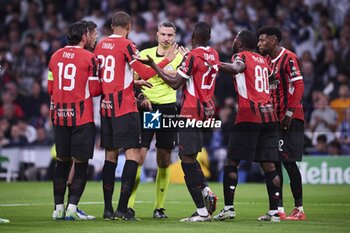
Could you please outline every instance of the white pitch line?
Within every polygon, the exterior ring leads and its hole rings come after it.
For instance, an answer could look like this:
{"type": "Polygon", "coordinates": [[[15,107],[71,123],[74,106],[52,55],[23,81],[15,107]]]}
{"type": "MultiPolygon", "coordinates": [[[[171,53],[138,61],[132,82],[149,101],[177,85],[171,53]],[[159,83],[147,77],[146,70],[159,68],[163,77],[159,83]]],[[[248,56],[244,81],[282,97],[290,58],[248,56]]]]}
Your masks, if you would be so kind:
{"type": "MultiPolygon", "coordinates": [[[[14,207],[33,206],[49,206],[54,204],[52,203],[3,203],[5,204],[0,204],[0,207],[14,207]]],[[[303,206],[316,206],[335,207],[341,207],[343,206],[350,207],[350,203],[310,203],[303,206]]],[[[85,205],[101,205],[105,203],[103,202],[81,202],[78,204],[85,205]]],[[[258,204],[257,202],[235,202],[236,205],[247,205],[258,204]]],[[[181,201],[183,202],[177,201],[167,201],[167,204],[172,204],[189,203],[193,203],[190,201],[181,201]]],[[[154,201],[136,201],[136,203],[154,203],[154,201]]]]}

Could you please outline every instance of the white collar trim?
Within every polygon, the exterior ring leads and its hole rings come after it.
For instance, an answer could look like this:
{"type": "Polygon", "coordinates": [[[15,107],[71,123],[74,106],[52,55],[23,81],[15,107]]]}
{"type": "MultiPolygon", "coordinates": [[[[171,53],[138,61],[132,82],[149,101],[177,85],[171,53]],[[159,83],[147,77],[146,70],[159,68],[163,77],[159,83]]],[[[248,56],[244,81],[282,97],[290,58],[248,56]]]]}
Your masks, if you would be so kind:
{"type": "Polygon", "coordinates": [[[273,63],[275,63],[282,55],[285,51],[285,49],[283,46],[282,49],[278,56],[270,61],[273,63]]]}
{"type": "Polygon", "coordinates": [[[110,38],[121,38],[122,36],[117,34],[113,34],[108,37],[110,38]]]}
{"type": "Polygon", "coordinates": [[[198,46],[200,47],[196,47],[200,49],[206,50],[206,51],[210,49],[210,46],[202,47],[204,46],[198,46]]]}

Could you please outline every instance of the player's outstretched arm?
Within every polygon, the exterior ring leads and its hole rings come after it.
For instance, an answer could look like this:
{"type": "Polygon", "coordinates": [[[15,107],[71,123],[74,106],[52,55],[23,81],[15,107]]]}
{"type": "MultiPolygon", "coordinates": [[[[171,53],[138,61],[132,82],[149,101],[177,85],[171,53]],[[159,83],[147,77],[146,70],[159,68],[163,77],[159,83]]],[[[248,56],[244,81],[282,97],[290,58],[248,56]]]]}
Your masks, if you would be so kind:
{"type": "MultiPolygon", "coordinates": [[[[147,67],[139,61],[138,57],[134,56],[133,58],[134,60],[130,63],[133,68],[139,76],[141,79],[146,80],[156,75],[156,74],[155,70],[150,67],[147,67]]],[[[174,60],[179,51],[178,50],[178,46],[175,42],[175,44],[173,44],[171,48],[165,55],[164,59],[160,62],[159,61],[158,66],[162,68],[162,69],[168,64],[174,60]]]]}
{"type": "Polygon", "coordinates": [[[243,72],[246,67],[244,63],[243,62],[239,62],[235,61],[236,62],[232,63],[221,62],[219,68],[220,71],[233,74],[237,74],[243,72]]]}
{"type": "Polygon", "coordinates": [[[151,57],[147,55],[147,58],[149,59],[144,59],[138,58],[136,59],[144,64],[148,65],[153,68],[160,77],[171,87],[175,90],[182,86],[182,85],[187,81],[178,74],[174,77],[165,72],[162,68],[157,65],[151,57]]]}

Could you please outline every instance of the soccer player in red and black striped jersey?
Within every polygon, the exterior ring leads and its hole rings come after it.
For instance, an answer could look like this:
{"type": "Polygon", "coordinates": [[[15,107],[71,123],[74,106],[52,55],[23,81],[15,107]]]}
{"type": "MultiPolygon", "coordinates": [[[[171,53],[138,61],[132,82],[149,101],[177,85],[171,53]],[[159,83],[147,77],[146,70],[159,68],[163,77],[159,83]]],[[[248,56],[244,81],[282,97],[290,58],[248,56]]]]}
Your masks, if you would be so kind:
{"type": "MultiPolygon", "coordinates": [[[[144,65],[134,57],[138,55],[138,51],[133,42],[127,39],[128,34],[131,29],[131,18],[126,12],[118,11],[112,17],[112,24],[113,34],[100,41],[96,47],[94,52],[97,56],[101,64],[100,76],[102,80],[101,117],[101,146],[106,149],[105,163],[103,169],[103,186],[105,207],[104,212],[104,219],[111,219],[117,218],[125,220],[136,220],[135,216],[127,211],[127,205],[135,180],[138,164],[140,162],[141,132],[139,116],[134,95],[134,71],[143,79],[148,79],[156,74],[153,69],[144,65]],[[114,190],[115,176],[115,171],[120,148],[124,149],[126,158],[126,162],[123,170],[121,190],[117,210],[113,214],[112,199],[114,190]]],[[[172,49],[159,64],[163,68],[176,57],[172,49]]]]}
{"type": "Polygon", "coordinates": [[[234,54],[232,58],[232,63],[221,63],[220,70],[234,74],[234,82],[237,93],[238,112],[231,136],[230,137],[227,152],[227,160],[224,169],[224,179],[223,184],[225,207],[214,219],[220,221],[235,218],[235,212],[233,203],[238,181],[238,174],[237,170],[240,160],[245,160],[259,162],[266,176],[266,182],[269,199],[269,210],[267,214],[257,219],[260,221],[279,221],[280,219],[277,212],[279,187],[279,177],[275,167],[274,162],[278,160],[278,135],[276,118],[271,101],[269,86],[269,78],[270,68],[265,58],[253,51],[257,44],[257,37],[252,31],[244,30],[238,33],[233,43],[234,54]]]}
{"type": "MultiPolygon", "coordinates": [[[[202,120],[211,119],[215,111],[214,96],[215,80],[218,70],[219,61],[218,54],[216,50],[208,46],[210,38],[211,28],[207,23],[200,22],[195,25],[192,35],[192,50],[185,55],[181,65],[177,71],[175,78],[166,73],[158,66],[154,62],[152,58],[148,56],[148,60],[141,60],[155,69],[160,77],[170,86],[174,89],[178,89],[183,86],[183,94],[181,110],[181,115],[191,119],[202,120]]],[[[182,219],[183,222],[196,222],[211,221],[210,214],[215,211],[217,198],[211,191],[207,184],[201,168],[196,159],[198,153],[202,148],[202,133],[200,128],[189,129],[179,129],[179,152],[181,163],[185,176],[185,181],[189,191],[198,209],[191,217],[182,219]],[[205,192],[209,193],[204,200],[203,197],[205,192]]]]}
{"type": "Polygon", "coordinates": [[[302,197],[302,181],[300,172],[295,161],[301,161],[303,152],[304,140],[304,116],[302,103],[302,98],[304,90],[303,78],[300,71],[296,55],[292,52],[280,46],[282,38],[282,34],[278,27],[274,26],[265,26],[259,29],[259,40],[258,45],[259,53],[266,56],[272,69],[272,73],[275,77],[274,88],[271,89],[272,93],[274,108],[278,118],[279,124],[279,156],[280,162],[276,163],[276,167],[281,177],[281,185],[279,209],[279,213],[282,219],[293,220],[302,220],[306,218],[303,208],[302,197]],[[290,185],[294,200],[295,207],[290,216],[286,217],[283,206],[283,198],[282,191],[283,181],[281,163],[282,162],[290,178],[290,185]]]}
{"type": "MultiPolygon", "coordinates": [[[[94,50],[96,44],[97,36],[97,25],[92,21],[87,21],[83,20],[80,22],[86,23],[87,25],[88,31],[87,38],[88,42],[86,43],[84,48],[91,52],[94,50]]],[[[78,208],[77,209],[77,213],[80,218],[80,219],[87,220],[93,220],[97,217],[88,214],[86,213],[82,210],[78,208]]],[[[67,184],[69,190],[71,188],[71,184],[74,176],[74,163],[72,163],[70,172],[68,177],[67,184]]],[[[67,193],[70,194],[70,192],[67,193]]]]}
{"type": "Polygon", "coordinates": [[[80,219],[77,213],[77,205],[86,185],[88,160],[92,158],[95,141],[95,129],[93,111],[92,97],[97,96],[101,94],[101,87],[98,76],[98,59],[91,53],[83,48],[89,43],[88,36],[89,31],[86,22],[77,22],[70,25],[68,29],[68,45],[54,53],[51,58],[49,63],[48,84],[48,91],[51,96],[51,111],[54,129],[55,142],[57,154],[57,161],[55,169],[53,182],[54,188],[55,214],[54,219],[62,219],[73,220],[80,219]],[[66,188],[67,177],[70,167],[72,157],[74,162],[75,172],[69,191],[69,197],[67,210],[65,214],[64,201],[64,196],[66,188]]]}

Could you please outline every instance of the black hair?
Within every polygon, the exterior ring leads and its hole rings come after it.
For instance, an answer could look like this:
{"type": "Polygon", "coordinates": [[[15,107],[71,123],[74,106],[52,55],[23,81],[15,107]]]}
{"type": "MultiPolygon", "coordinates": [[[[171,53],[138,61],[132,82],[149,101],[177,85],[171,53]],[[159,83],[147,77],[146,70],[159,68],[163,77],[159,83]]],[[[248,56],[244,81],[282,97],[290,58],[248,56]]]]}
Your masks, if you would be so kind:
{"type": "Polygon", "coordinates": [[[159,24],[158,29],[161,27],[172,27],[174,29],[175,33],[177,29],[174,23],[167,21],[168,22],[163,22],[159,24]]]}
{"type": "Polygon", "coordinates": [[[257,44],[257,37],[255,33],[251,31],[247,30],[243,30],[239,32],[238,37],[239,38],[241,42],[243,47],[249,49],[254,50],[256,48],[257,44]]]}
{"type": "Polygon", "coordinates": [[[112,26],[126,28],[129,24],[131,22],[131,18],[130,15],[125,12],[121,11],[117,11],[119,12],[114,13],[112,17],[112,26]]]}
{"type": "Polygon", "coordinates": [[[273,35],[277,37],[279,43],[280,42],[282,41],[282,33],[280,29],[276,26],[270,25],[265,26],[261,27],[258,31],[259,36],[265,34],[269,36],[272,36],[273,35]]]}
{"type": "Polygon", "coordinates": [[[68,41],[68,45],[78,45],[81,41],[84,34],[88,33],[88,28],[87,23],[82,21],[77,21],[79,22],[72,23],[68,28],[68,35],[67,37],[68,41]]]}
{"type": "Polygon", "coordinates": [[[81,20],[80,22],[86,23],[88,30],[91,31],[95,29],[96,27],[97,29],[97,24],[92,21],[81,20]]]}
{"type": "Polygon", "coordinates": [[[208,43],[209,39],[210,41],[211,30],[210,25],[204,22],[200,22],[196,24],[195,24],[193,32],[193,36],[196,41],[203,45],[208,43]]]}
{"type": "Polygon", "coordinates": [[[317,139],[317,142],[323,143],[327,143],[327,136],[324,134],[320,134],[319,136],[318,134],[316,141],[317,139]]]}

